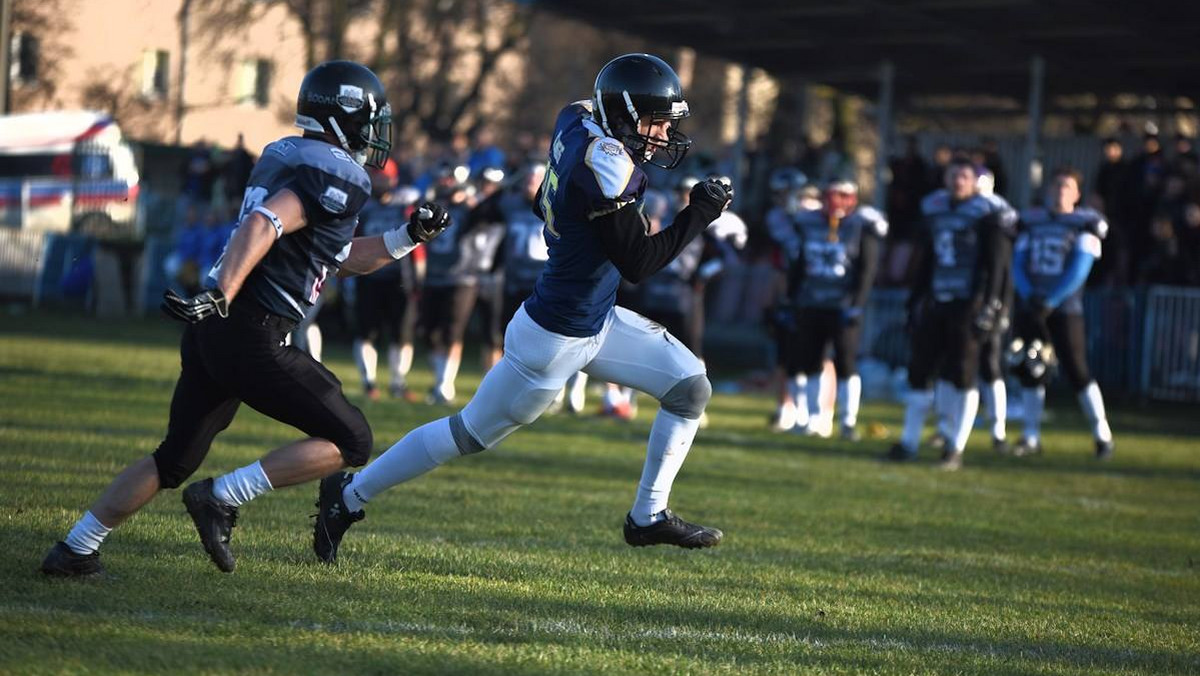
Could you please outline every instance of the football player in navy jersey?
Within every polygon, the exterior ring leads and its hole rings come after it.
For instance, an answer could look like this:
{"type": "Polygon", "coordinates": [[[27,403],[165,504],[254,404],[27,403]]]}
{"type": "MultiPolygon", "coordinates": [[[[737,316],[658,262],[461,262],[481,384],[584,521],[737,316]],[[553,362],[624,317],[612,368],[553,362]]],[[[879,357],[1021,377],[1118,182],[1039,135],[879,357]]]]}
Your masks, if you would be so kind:
{"type": "Polygon", "coordinates": [[[592,98],[567,105],[558,116],[549,150],[549,163],[536,209],[544,221],[549,256],[532,293],[507,326],[503,359],[487,373],[474,397],[460,413],[416,428],[358,474],[341,473],[322,480],[314,552],[324,561],[333,562],[345,531],[364,515],[363,505],[391,486],[413,479],[455,458],[493,448],[515,430],[539,418],[571,375],[580,370],[599,380],[633,387],[658,399],[662,405],[651,429],[642,476],[624,526],[625,541],[632,546],[668,544],[689,548],[717,546],[723,536],[719,530],[686,522],[667,508],[671,486],[691,446],[712,390],[701,361],[661,326],[614,304],[620,278],[639,283],[667,265],[727,207],[733,194],[727,185],[715,180],[700,181],[691,191],[691,204],[676,216],[672,226],[651,236],[639,205],[647,185],[644,163],[673,169],[685,156],[691,142],[677,128],[689,112],[677,74],[662,59],[644,54],[627,54],[608,63],[597,76],[592,98]]]}
{"type": "Polygon", "coordinates": [[[957,470],[978,410],[979,396],[975,386],[979,368],[980,341],[995,330],[1001,312],[1004,281],[1011,268],[1011,241],[1018,215],[1001,197],[979,194],[977,169],[967,160],[952,161],[945,173],[946,188],[930,194],[922,201],[923,224],[918,255],[919,266],[908,303],[912,346],[908,378],[912,391],[908,394],[903,435],[885,457],[889,460],[903,461],[915,458],[926,415],[933,404],[933,380],[936,375],[952,384],[947,412],[953,423],[953,436],[942,455],[941,468],[957,470]]]}
{"type": "Polygon", "coordinates": [[[822,371],[827,348],[832,344],[838,384],[838,400],[842,411],[840,433],[844,440],[858,440],[856,426],[861,392],[861,382],[857,367],[857,355],[863,310],[873,284],[888,223],[881,213],[869,206],[857,206],[858,186],[847,179],[831,182],[824,190],[824,205],[820,210],[804,211],[795,215],[795,259],[790,267],[789,286],[792,303],[797,308],[795,342],[789,351],[793,358],[788,374],[807,395],[797,403],[797,431],[822,434],[812,423],[819,416],[822,371]]]}
{"type": "Polygon", "coordinates": [[[298,95],[296,123],[305,133],[269,143],[250,175],[237,227],[207,279],[207,289],[188,299],[167,291],[162,308],[170,316],[187,323],[181,341],[181,374],[174,390],[166,436],[155,452],[127,467],[41,563],[47,575],[82,576],[102,573],[97,549],[108,533],[165,489],[179,487],[201,464],[215,436],[230,424],[242,402],[264,414],[301,430],[307,437],[273,450],[259,461],[224,476],[191,483],[182,496],[211,560],[225,573],[233,570],[235,561],[228,543],[241,504],[270,490],[320,478],[345,467],[365,464],[372,450],[372,433],[363,414],[346,400],[336,377],[302,350],[285,346],[285,337],[315,301],[328,275],[366,274],[396,260],[445,229],[448,217],[440,206],[426,202],[404,226],[373,237],[353,238],[359,212],[368,198],[371,186],[363,166],[381,167],[391,149],[390,110],[382,84],[368,68],[346,60],[321,63],[305,76],[298,95]]]}
{"type": "MultiPolygon", "coordinates": [[[[1033,360],[1048,361],[1044,348],[1052,346],[1054,356],[1063,369],[1092,428],[1096,458],[1103,460],[1111,457],[1114,447],[1101,392],[1088,370],[1082,300],[1083,288],[1093,264],[1101,256],[1101,242],[1107,234],[1108,226],[1103,217],[1094,210],[1076,206],[1080,197],[1081,175],[1073,169],[1065,168],[1055,172],[1049,187],[1045,208],[1035,208],[1022,213],[1013,266],[1013,278],[1019,300],[1016,330],[1022,349],[1033,360]]],[[[1051,373],[1047,363],[1031,364],[1024,360],[1017,372],[1022,382],[1025,423],[1023,437],[1013,452],[1019,456],[1041,452],[1040,427],[1045,397],[1045,383],[1051,373]]]]}

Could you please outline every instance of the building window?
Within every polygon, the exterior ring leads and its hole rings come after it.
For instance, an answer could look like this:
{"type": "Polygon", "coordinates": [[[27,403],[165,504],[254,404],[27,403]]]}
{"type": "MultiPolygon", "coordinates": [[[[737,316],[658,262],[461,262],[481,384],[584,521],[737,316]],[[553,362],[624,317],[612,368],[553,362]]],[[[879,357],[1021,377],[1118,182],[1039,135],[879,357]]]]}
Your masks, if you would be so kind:
{"type": "Polygon", "coordinates": [[[148,99],[162,99],[167,97],[169,82],[169,53],[164,50],[151,50],[143,52],[142,71],[142,95],[148,99]]]}
{"type": "Polygon", "coordinates": [[[38,38],[26,32],[18,32],[13,34],[10,49],[10,80],[16,84],[28,85],[36,83],[38,76],[38,71],[40,51],[38,38]]]}
{"type": "Polygon", "coordinates": [[[263,109],[269,105],[270,93],[270,84],[272,72],[272,65],[269,60],[261,59],[250,59],[242,62],[239,69],[235,99],[239,104],[253,105],[263,109]]]}

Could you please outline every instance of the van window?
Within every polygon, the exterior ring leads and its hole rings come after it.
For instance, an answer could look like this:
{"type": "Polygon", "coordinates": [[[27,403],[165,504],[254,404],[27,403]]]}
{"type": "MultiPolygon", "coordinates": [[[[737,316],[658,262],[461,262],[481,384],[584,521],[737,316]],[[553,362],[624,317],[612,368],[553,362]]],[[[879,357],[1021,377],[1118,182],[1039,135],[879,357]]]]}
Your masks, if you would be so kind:
{"type": "Polygon", "coordinates": [[[65,177],[70,175],[72,167],[71,156],[63,154],[22,154],[20,155],[6,155],[0,163],[0,178],[23,178],[61,176],[65,177]]]}

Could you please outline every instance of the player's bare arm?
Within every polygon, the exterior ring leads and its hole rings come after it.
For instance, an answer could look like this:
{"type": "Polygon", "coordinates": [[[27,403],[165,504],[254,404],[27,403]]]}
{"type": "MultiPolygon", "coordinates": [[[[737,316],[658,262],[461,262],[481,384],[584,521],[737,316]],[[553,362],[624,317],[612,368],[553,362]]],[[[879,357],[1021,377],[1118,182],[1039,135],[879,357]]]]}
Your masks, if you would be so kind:
{"type": "Polygon", "coordinates": [[[369,274],[408,255],[417,246],[435,238],[450,226],[450,218],[448,213],[441,205],[427,201],[414,211],[407,224],[377,236],[353,238],[349,256],[339,270],[339,277],[345,277],[369,274]]]}

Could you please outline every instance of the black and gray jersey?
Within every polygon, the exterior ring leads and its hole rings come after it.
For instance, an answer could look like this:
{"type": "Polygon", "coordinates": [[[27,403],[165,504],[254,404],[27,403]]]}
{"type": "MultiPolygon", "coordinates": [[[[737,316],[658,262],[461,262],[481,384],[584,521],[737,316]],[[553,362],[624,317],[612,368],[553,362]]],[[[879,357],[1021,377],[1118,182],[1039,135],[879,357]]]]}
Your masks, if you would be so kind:
{"type": "MultiPolygon", "coordinates": [[[[1069,262],[1074,252],[1080,251],[1097,259],[1101,256],[1101,243],[1108,231],[1107,223],[1101,214],[1089,208],[1078,208],[1069,213],[1058,213],[1041,207],[1022,210],[1016,250],[1023,254],[1024,270],[1033,293],[1044,297],[1049,296],[1068,273],[1069,262]]],[[[1082,300],[1083,290],[1082,286],[1062,302],[1061,310],[1070,314],[1080,314],[1083,310],[1082,300]]]]}
{"type": "MultiPolygon", "coordinates": [[[[256,207],[281,190],[288,189],[298,196],[303,206],[306,226],[279,238],[247,278],[241,295],[254,299],[272,313],[301,321],[308,307],[315,303],[328,276],[336,273],[348,256],[359,213],[369,196],[370,184],[365,170],[344,150],[323,141],[293,136],[281,139],[266,146],[250,175],[238,219],[239,223],[256,207]]],[[[210,284],[215,284],[224,257],[223,253],[209,273],[210,284]]]]}
{"type": "Polygon", "coordinates": [[[929,195],[920,203],[931,250],[924,253],[933,257],[930,291],[937,302],[969,299],[975,291],[975,284],[982,265],[982,253],[986,245],[986,227],[993,222],[1004,229],[1014,228],[1018,215],[1003,198],[993,195],[976,195],[959,202],[952,200],[948,191],[941,189],[929,195]]]}
{"type": "Polygon", "coordinates": [[[888,226],[886,219],[878,210],[864,205],[835,223],[823,210],[804,210],[795,215],[795,229],[797,237],[796,257],[791,264],[802,266],[793,277],[799,280],[797,288],[793,289],[793,301],[801,307],[840,308],[850,304],[862,263],[861,254],[863,237],[886,237],[888,226]]]}
{"type": "Polygon", "coordinates": [[[504,273],[506,293],[512,294],[531,293],[549,257],[549,252],[544,235],[544,222],[532,210],[532,203],[524,198],[505,203],[505,213],[506,229],[504,251],[504,273]]]}
{"type": "MultiPolygon", "coordinates": [[[[358,236],[366,237],[379,236],[390,230],[406,227],[408,207],[402,203],[390,202],[385,204],[373,198],[368,201],[359,214],[358,236]]],[[[399,281],[403,286],[411,288],[415,285],[415,271],[413,257],[406,256],[397,261],[386,265],[364,277],[373,281],[399,281]]]]}
{"type": "Polygon", "coordinates": [[[505,232],[505,225],[502,218],[484,217],[485,213],[477,211],[487,203],[482,203],[474,211],[462,206],[450,206],[451,225],[440,235],[426,244],[427,253],[425,287],[463,286],[478,285],[481,277],[493,271],[497,254],[505,232]]]}

